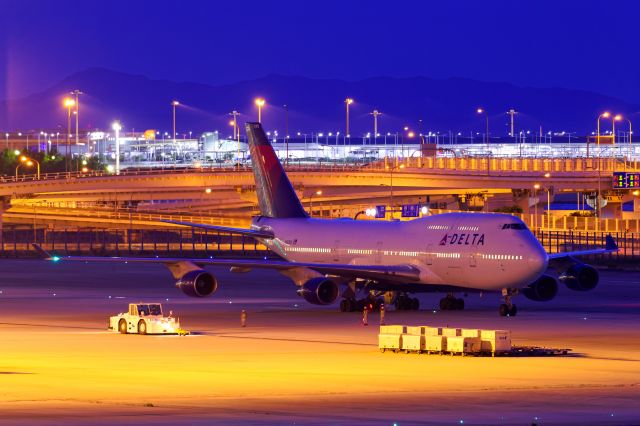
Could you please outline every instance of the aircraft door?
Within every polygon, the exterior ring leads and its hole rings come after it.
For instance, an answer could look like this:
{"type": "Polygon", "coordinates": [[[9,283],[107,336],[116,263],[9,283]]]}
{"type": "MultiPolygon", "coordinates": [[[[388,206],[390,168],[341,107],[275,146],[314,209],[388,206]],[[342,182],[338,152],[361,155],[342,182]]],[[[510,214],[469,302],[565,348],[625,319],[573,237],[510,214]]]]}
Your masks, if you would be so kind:
{"type": "Polygon", "coordinates": [[[337,262],[336,263],[340,261],[340,251],[339,253],[340,247],[340,240],[335,240],[334,243],[332,250],[332,258],[333,262],[337,262]]]}
{"type": "Polygon", "coordinates": [[[433,244],[429,244],[426,249],[425,257],[425,261],[428,266],[431,266],[433,263],[433,259],[434,255],[433,250],[433,244]]]}
{"type": "Polygon", "coordinates": [[[376,245],[375,258],[375,264],[379,265],[382,261],[382,248],[383,242],[379,241],[376,245]]]}
{"type": "Polygon", "coordinates": [[[470,252],[469,257],[469,266],[472,268],[476,268],[477,266],[477,253],[473,252],[470,252]]]}

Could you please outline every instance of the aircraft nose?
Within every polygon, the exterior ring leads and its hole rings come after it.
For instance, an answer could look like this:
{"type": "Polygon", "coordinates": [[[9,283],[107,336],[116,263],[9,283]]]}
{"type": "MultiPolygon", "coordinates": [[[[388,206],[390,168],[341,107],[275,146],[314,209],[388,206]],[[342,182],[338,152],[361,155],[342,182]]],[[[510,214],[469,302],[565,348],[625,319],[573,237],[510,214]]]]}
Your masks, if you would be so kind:
{"type": "Polygon", "coordinates": [[[528,266],[532,273],[539,275],[546,271],[548,262],[546,253],[543,248],[542,250],[535,250],[531,253],[529,255],[527,259],[528,266]]]}

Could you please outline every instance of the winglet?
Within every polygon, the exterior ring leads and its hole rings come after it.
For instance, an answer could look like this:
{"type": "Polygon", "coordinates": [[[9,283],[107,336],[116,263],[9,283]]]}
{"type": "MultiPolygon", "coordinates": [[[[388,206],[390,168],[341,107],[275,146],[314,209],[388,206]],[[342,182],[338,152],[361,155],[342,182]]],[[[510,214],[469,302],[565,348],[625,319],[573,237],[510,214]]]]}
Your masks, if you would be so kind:
{"type": "Polygon", "coordinates": [[[32,244],[32,245],[36,252],[45,260],[56,262],[60,260],[60,257],[51,254],[42,248],[39,244],[33,243],[32,244]]]}
{"type": "Polygon", "coordinates": [[[605,248],[606,250],[611,251],[617,251],[618,249],[618,247],[615,241],[611,235],[609,233],[605,238],[605,243],[606,241],[605,248]]]}

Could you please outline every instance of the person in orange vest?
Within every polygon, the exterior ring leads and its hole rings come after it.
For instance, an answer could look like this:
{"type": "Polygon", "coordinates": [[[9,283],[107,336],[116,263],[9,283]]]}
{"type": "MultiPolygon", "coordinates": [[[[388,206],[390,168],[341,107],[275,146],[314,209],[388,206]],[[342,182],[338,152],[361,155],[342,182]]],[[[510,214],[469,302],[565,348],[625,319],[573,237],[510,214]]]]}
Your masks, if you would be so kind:
{"type": "Polygon", "coordinates": [[[369,304],[365,304],[363,311],[362,324],[364,326],[368,326],[368,316],[369,308],[370,310],[369,304]]]}
{"type": "Polygon", "coordinates": [[[242,327],[246,327],[247,315],[246,309],[245,311],[244,308],[241,312],[240,320],[241,326],[242,327]]]}

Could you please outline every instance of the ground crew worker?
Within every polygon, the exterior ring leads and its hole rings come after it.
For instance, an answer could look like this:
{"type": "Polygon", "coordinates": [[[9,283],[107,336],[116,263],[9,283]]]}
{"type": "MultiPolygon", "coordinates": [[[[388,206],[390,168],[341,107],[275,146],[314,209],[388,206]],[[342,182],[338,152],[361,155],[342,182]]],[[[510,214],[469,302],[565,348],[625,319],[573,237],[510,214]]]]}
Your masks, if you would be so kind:
{"type": "Polygon", "coordinates": [[[247,315],[246,309],[245,311],[244,308],[241,312],[240,320],[241,326],[242,327],[246,327],[247,315]]]}
{"type": "Polygon", "coordinates": [[[368,319],[369,305],[367,304],[366,303],[363,310],[362,325],[364,326],[368,326],[368,319]]]}
{"type": "Polygon", "coordinates": [[[380,325],[386,325],[385,320],[385,314],[386,312],[384,303],[382,302],[380,305],[380,325]]]}

